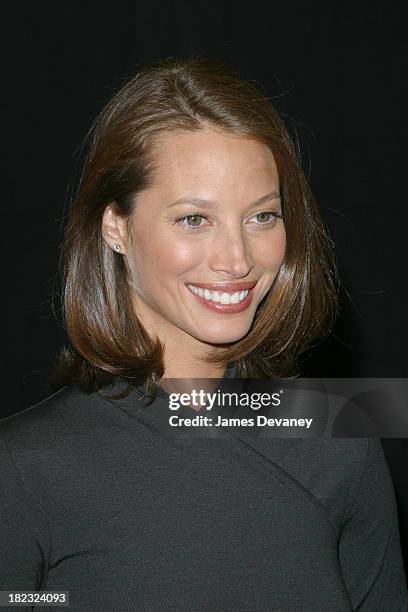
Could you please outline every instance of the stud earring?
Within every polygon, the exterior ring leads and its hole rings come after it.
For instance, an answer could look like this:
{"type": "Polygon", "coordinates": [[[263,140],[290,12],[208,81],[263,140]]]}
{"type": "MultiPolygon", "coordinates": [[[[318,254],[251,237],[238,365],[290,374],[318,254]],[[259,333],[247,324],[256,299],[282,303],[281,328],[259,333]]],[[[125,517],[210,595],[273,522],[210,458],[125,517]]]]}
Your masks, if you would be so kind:
{"type": "Polygon", "coordinates": [[[114,244],[113,246],[113,250],[118,253],[119,253],[121,248],[119,244],[114,244]]]}

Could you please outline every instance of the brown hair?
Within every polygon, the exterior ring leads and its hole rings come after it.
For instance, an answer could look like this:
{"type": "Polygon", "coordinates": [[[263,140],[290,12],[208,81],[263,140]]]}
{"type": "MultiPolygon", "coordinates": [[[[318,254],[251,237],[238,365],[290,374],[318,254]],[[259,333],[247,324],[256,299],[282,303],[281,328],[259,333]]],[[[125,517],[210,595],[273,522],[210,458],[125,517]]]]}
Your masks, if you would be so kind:
{"type": "Polygon", "coordinates": [[[103,110],[92,126],[81,180],[70,211],[62,246],[63,306],[65,324],[71,347],[62,349],[51,383],[54,389],[75,382],[83,391],[92,392],[123,378],[128,384],[127,391],[141,385],[151,400],[164,373],[162,344],[151,339],[133,310],[124,259],[108,247],[101,233],[102,216],[106,206],[113,203],[117,212],[129,219],[136,195],[150,185],[154,176],[153,147],[161,133],[182,129],[198,130],[209,124],[246,137],[253,137],[266,144],[273,153],[280,180],[287,242],[285,259],[269,292],[259,305],[248,335],[207,360],[219,364],[235,363],[238,376],[253,378],[262,377],[292,376],[298,366],[298,358],[313,342],[324,337],[330,330],[337,314],[338,288],[337,267],[332,244],[327,235],[292,141],[276,111],[262,92],[218,61],[199,58],[185,59],[168,59],[144,68],[120,89],[103,110]]]}

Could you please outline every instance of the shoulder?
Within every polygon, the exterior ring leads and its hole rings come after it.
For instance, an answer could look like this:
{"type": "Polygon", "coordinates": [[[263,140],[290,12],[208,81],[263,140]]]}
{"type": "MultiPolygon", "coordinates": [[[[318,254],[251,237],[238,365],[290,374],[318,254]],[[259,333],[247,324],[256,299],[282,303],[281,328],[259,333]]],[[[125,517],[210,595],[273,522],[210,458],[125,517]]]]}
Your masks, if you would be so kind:
{"type": "Polygon", "coordinates": [[[97,408],[102,406],[104,401],[97,393],[88,394],[83,392],[76,386],[71,385],[63,388],[35,404],[21,411],[4,418],[0,419],[0,440],[14,448],[22,448],[26,449],[47,445],[47,443],[70,434],[82,427],[86,429],[92,425],[92,420],[96,417],[95,413],[97,408]]]}
{"type": "Polygon", "coordinates": [[[364,438],[333,438],[329,436],[322,436],[314,438],[277,439],[270,443],[264,442],[264,448],[270,456],[283,466],[287,467],[306,478],[315,481],[319,478],[322,482],[331,481],[329,482],[341,481],[350,483],[358,480],[365,465],[368,453],[371,447],[375,449],[377,455],[381,455],[382,450],[379,440],[364,438]]]}
{"type": "Polygon", "coordinates": [[[87,465],[96,459],[99,448],[114,424],[114,412],[108,400],[98,393],[85,393],[75,386],[67,386],[28,408],[0,420],[0,485],[11,491],[18,487],[25,492],[26,498],[42,509],[44,499],[48,497],[54,483],[73,480],[83,461],[87,465]]]}
{"type": "Polygon", "coordinates": [[[262,443],[262,452],[272,460],[297,488],[299,493],[317,500],[325,508],[327,515],[336,527],[338,534],[346,518],[352,510],[359,493],[366,495],[374,480],[381,481],[387,489],[387,494],[392,495],[392,486],[380,440],[372,438],[333,438],[324,436],[314,439],[278,439],[262,443]]]}

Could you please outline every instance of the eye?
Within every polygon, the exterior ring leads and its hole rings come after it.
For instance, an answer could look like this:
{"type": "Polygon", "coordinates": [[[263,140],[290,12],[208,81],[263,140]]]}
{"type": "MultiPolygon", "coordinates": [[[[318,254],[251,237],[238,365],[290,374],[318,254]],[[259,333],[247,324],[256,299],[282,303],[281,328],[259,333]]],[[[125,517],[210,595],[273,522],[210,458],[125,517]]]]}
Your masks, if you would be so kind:
{"type": "Polygon", "coordinates": [[[265,229],[270,226],[274,225],[277,219],[281,219],[284,217],[275,211],[263,211],[254,215],[251,219],[256,219],[254,225],[259,226],[260,229],[265,229]]]}
{"type": "MultiPolygon", "coordinates": [[[[176,219],[176,224],[180,225],[185,231],[198,231],[204,228],[206,224],[201,222],[206,219],[206,217],[197,212],[195,212],[176,219]]],[[[255,226],[259,229],[267,229],[275,225],[275,223],[278,218],[282,219],[284,217],[275,211],[262,211],[252,216],[250,219],[256,219],[255,223],[249,223],[255,226]]]]}
{"type": "Polygon", "coordinates": [[[202,219],[205,219],[205,217],[198,213],[194,213],[177,219],[176,222],[178,224],[184,229],[188,231],[192,231],[203,228],[203,224],[200,223],[202,219]]]}

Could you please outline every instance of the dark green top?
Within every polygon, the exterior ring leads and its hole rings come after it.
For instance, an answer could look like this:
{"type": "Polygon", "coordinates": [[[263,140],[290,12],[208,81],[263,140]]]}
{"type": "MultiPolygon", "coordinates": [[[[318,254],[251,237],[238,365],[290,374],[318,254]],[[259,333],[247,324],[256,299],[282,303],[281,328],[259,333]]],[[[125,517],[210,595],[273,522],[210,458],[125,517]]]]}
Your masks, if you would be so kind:
{"type": "Polygon", "coordinates": [[[70,608],[56,608],[88,611],[166,610],[195,611],[236,610],[400,612],[408,610],[408,597],[401,555],[394,490],[380,442],[375,439],[278,439],[243,441],[233,436],[206,438],[197,436],[182,438],[164,435],[159,423],[160,412],[169,407],[163,390],[153,405],[143,409],[135,391],[124,400],[108,400],[95,393],[87,395],[73,386],[66,387],[42,402],[0,422],[0,590],[29,590],[70,591],[70,608]]]}

